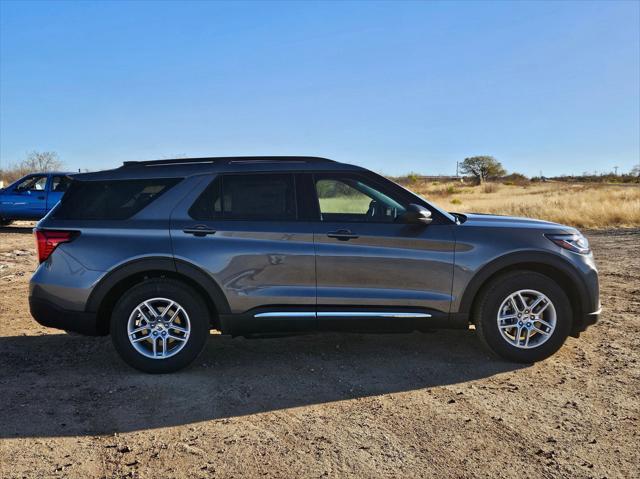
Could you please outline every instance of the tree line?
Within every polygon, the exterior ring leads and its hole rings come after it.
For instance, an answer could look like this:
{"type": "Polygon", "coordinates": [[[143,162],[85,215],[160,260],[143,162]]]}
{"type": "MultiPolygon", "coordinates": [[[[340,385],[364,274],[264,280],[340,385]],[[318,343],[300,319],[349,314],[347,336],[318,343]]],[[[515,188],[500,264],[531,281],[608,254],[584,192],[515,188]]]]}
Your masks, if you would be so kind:
{"type": "MultiPolygon", "coordinates": [[[[17,164],[4,168],[0,168],[0,179],[6,185],[28,174],[36,172],[44,172],[60,170],[63,168],[63,163],[56,152],[50,151],[32,151],[27,154],[26,158],[17,164]]],[[[506,175],[506,170],[498,160],[492,156],[472,156],[464,159],[460,165],[460,171],[463,175],[472,177],[478,185],[490,180],[497,179],[504,179],[506,175]]],[[[560,181],[634,182],[640,178],[640,165],[636,165],[629,174],[615,175],[611,173],[597,174],[592,175],[584,174],[580,176],[566,175],[553,178],[560,181]]],[[[507,176],[518,181],[529,180],[525,176],[518,173],[512,173],[507,176]]],[[[533,181],[546,179],[544,178],[532,178],[533,181]]]]}

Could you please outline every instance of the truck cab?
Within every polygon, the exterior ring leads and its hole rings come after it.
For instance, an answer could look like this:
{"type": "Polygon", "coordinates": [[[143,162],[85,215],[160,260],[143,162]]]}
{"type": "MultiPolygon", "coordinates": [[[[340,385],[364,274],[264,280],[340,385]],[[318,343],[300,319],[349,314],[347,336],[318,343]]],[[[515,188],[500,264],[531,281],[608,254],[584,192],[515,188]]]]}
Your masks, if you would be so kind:
{"type": "Polygon", "coordinates": [[[14,220],[39,220],[60,201],[71,180],[67,172],[30,173],[0,191],[0,224],[8,224],[14,220]]]}

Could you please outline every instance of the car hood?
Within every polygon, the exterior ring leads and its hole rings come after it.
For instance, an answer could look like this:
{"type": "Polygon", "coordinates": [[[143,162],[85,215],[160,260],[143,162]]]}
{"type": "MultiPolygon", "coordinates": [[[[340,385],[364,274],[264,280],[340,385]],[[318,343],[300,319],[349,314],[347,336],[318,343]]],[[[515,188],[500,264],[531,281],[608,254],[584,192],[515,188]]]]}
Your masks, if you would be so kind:
{"type": "Polygon", "coordinates": [[[532,228],[550,230],[556,230],[571,233],[578,232],[575,228],[552,222],[537,219],[487,214],[473,213],[458,214],[463,218],[462,224],[469,226],[503,227],[514,228],[532,228]]]}

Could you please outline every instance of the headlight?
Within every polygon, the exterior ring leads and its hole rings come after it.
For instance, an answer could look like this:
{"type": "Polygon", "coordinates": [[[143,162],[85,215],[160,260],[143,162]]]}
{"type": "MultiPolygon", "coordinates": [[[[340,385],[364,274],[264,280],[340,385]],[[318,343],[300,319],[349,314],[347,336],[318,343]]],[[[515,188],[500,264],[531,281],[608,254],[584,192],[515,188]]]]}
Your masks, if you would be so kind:
{"type": "Polygon", "coordinates": [[[570,251],[580,254],[586,254],[590,253],[590,249],[588,241],[582,234],[546,234],[545,236],[559,246],[570,251]]]}

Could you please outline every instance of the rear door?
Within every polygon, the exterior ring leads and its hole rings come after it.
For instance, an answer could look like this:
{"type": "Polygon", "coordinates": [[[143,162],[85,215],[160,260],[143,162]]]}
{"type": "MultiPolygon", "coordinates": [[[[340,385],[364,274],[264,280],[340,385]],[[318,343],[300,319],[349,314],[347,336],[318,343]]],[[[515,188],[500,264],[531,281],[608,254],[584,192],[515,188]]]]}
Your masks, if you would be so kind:
{"type": "Polygon", "coordinates": [[[229,173],[209,178],[200,188],[181,203],[172,215],[171,232],[175,257],[179,261],[186,261],[201,268],[215,280],[228,302],[233,317],[226,326],[233,328],[233,332],[268,332],[278,330],[312,329],[316,326],[315,311],[316,293],[315,256],[313,242],[313,223],[306,220],[296,203],[299,185],[295,173],[265,173],[239,174],[229,173]]]}
{"type": "Polygon", "coordinates": [[[357,173],[331,173],[314,174],[314,186],[318,199],[320,218],[315,231],[318,309],[319,325],[326,329],[372,329],[409,330],[427,327],[429,319],[447,317],[450,308],[453,270],[454,237],[451,225],[435,218],[431,225],[412,225],[403,223],[401,218],[408,204],[407,200],[374,176],[357,173]]]}
{"type": "Polygon", "coordinates": [[[46,210],[48,211],[54,207],[60,200],[68,188],[71,182],[70,176],[62,175],[52,175],[51,179],[48,186],[47,191],[46,210]]]}

